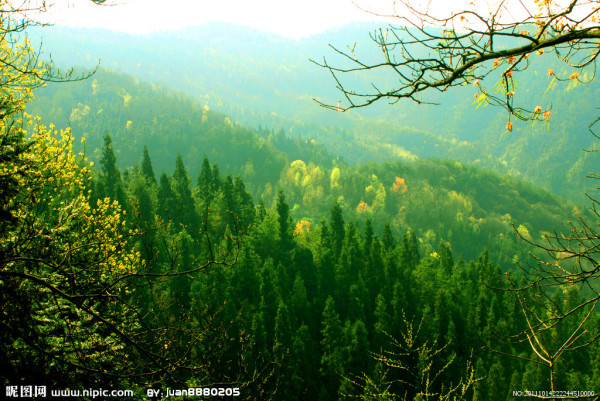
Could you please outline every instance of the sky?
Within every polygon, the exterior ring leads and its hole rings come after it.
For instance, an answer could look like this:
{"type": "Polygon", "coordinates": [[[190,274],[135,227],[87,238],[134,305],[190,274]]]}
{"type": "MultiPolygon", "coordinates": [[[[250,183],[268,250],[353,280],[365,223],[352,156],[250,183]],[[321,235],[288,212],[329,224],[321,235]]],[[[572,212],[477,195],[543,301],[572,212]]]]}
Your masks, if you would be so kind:
{"type": "MultiPolygon", "coordinates": [[[[214,21],[224,22],[247,26],[286,37],[298,39],[323,32],[328,29],[354,22],[377,21],[381,23],[398,22],[398,19],[387,19],[372,14],[386,15],[401,14],[405,13],[400,0],[106,0],[109,6],[98,6],[89,0],[45,0],[51,5],[51,10],[43,15],[43,19],[54,24],[78,27],[102,28],[131,33],[145,33],[178,29],[214,21]],[[394,10],[394,3],[400,4],[394,10]]],[[[501,0],[404,0],[417,9],[432,11],[437,16],[448,17],[450,13],[474,7],[485,15],[490,9],[495,9],[500,4],[508,4],[501,0]]],[[[515,0],[508,14],[522,12],[521,6],[525,3],[534,4],[535,0],[515,0]]],[[[563,2],[569,0],[555,0],[555,2],[563,2]]],[[[44,0],[25,0],[35,2],[44,0]]],[[[20,2],[24,0],[11,0],[20,2]]]]}
{"type": "MultiPolygon", "coordinates": [[[[248,26],[287,37],[300,38],[322,32],[329,28],[352,22],[375,20],[374,16],[360,9],[350,0],[112,0],[117,6],[97,6],[88,0],[55,0],[51,12],[46,14],[54,24],[81,27],[98,27],[130,33],[146,33],[154,31],[171,30],[212,21],[219,21],[248,26]]],[[[355,0],[365,9],[388,12],[392,0],[355,0]]]]}

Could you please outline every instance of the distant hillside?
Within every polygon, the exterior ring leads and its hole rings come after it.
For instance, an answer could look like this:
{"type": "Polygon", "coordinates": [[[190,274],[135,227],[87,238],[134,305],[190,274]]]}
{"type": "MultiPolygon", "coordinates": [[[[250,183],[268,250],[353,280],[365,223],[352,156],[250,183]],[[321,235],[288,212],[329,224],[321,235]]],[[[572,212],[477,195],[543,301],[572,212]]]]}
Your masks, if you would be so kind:
{"type": "MultiPolygon", "coordinates": [[[[506,122],[506,116],[502,110],[491,108],[474,111],[472,87],[443,94],[432,93],[427,100],[440,103],[437,107],[404,102],[390,106],[384,103],[352,113],[336,113],[319,108],[311,99],[315,97],[336,102],[338,95],[328,73],[311,63],[309,59],[335,58],[329,42],[342,49],[355,42],[357,55],[371,59],[379,57],[367,34],[376,26],[365,24],[348,26],[298,41],[231,25],[214,23],[179,31],[137,36],[99,30],[77,30],[57,27],[43,31],[45,51],[51,54],[58,65],[94,65],[100,60],[103,67],[135,75],[148,81],[161,83],[184,92],[247,126],[284,130],[286,134],[315,140],[351,162],[419,157],[445,157],[480,165],[527,179],[564,196],[580,200],[591,184],[583,177],[593,170],[593,156],[581,150],[593,147],[593,139],[586,127],[596,116],[593,100],[598,90],[598,83],[575,88],[559,84],[543,94],[550,80],[545,75],[547,68],[555,68],[558,74],[569,74],[556,68],[551,55],[545,55],[534,63],[527,74],[519,77],[522,100],[527,104],[552,106],[554,117],[550,125],[516,125],[512,134],[500,138],[506,122]]],[[[360,87],[368,84],[363,77],[355,77],[348,83],[360,87]]]]}
{"type": "Polygon", "coordinates": [[[63,127],[70,126],[79,144],[80,137],[85,137],[86,152],[92,160],[99,162],[104,134],[110,134],[115,142],[115,151],[121,167],[130,167],[140,159],[143,146],[147,146],[153,158],[157,173],[172,170],[177,153],[181,153],[193,177],[197,176],[204,156],[217,163],[222,170],[244,175],[246,182],[256,188],[278,180],[280,172],[288,162],[288,157],[310,159],[327,166],[334,160],[323,147],[314,142],[288,137],[283,134],[266,130],[258,131],[233,122],[229,117],[214,111],[181,93],[153,84],[143,82],[136,78],[100,70],[92,79],[66,84],[50,85],[36,93],[35,100],[30,104],[29,112],[41,116],[43,120],[63,127]]]}
{"type": "MultiPolygon", "coordinates": [[[[521,180],[455,161],[422,159],[352,165],[331,155],[316,141],[290,137],[281,132],[248,128],[178,92],[128,76],[100,70],[92,79],[69,84],[51,85],[38,92],[29,109],[30,113],[40,115],[44,121],[72,127],[77,143],[84,136],[87,155],[98,163],[105,133],[112,136],[114,149],[121,168],[130,168],[141,159],[143,146],[147,146],[156,172],[170,174],[174,168],[173,160],[181,153],[193,183],[197,178],[205,155],[223,171],[241,175],[254,199],[271,204],[280,189],[285,191],[294,219],[316,224],[329,215],[332,203],[339,202],[350,221],[372,220],[374,226],[379,232],[385,224],[390,224],[395,234],[400,235],[407,230],[414,230],[422,242],[423,249],[434,251],[440,240],[451,241],[455,255],[468,259],[476,257],[483,248],[489,249],[492,257],[507,268],[511,267],[513,259],[523,257],[529,250],[513,234],[514,227],[535,239],[555,228],[564,232],[568,230],[567,221],[575,219],[587,211],[521,180]]],[[[426,136],[410,135],[419,147],[418,139],[426,142],[426,136]]],[[[310,125],[305,125],[307,135],[311,134],[310,125]]]]}

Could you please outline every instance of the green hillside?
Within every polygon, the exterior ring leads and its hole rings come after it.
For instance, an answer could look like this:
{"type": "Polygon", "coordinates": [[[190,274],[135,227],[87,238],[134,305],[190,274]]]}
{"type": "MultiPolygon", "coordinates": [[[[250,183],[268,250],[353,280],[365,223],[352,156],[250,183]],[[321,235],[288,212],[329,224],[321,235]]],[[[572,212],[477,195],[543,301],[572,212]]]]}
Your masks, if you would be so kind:
{"type": "MultiPolygon", "coordinates": [[[[443,94],[431,94],[426,100],[440,105],[435,106],[404,102],[393,107],[385,104],[346,113],[335,113],[319,108],[311,99],[316,98],[335,104],[339,96],[327,72],[310,62],[325,57],[333,63],[337,59],[328,44],[344,49],[356,42],[355,53],[366,59],[376,60],[380,57],[367,35],[374,25],[352,25],[301,40],[293,40],[225,24],[208,24],[179,31],[137,36],[94,30],[73,30],[57,27],[43,31],[44,47],[58,65],[94,66],[100,61],[102,66],[183,91],[189,96],[249,127],[268,127],[276,131],[282,128],[287,135],[313,139],[349,162],[381,161],[415,156],[449,158],[521,177],[563,196],[580,201],[586,200],[583,194],[592,187],[584,178],[594,169],[590,154],[580,150],[594,148],[594,139],[586,129],[596,112],[591,101],[598,89],[597,83],[577,86],[557,83],[545,93],[551,79],[545,75],[548,68],[555,69],[557,75],[567,77],[570,72],[556,66],[551,55],[538,56],[526,73],[520,75],[519,100],[525,104],[550,106],[561,111],[549,125],[516,125],[511,135],[502,135],[506,121],[503,112],[495,108],[474,110],[474,88],[468,87],[443,94]]],[[[369,86],[368,77],[358,76],[346,80],[347,85],[357,88],[369,86]]],[[[392,75],[383,82],[394,80],[392,75]]]]}
{"type": "MultiPolygon", "coordinates": [[[[515,401],[531,390],[547,399],[551,390],[567,391],[577,399],[597,399],[600,389],[599,239],[597,181],[589,201],[581,204],[586,172],[597,171],[596,154],[581,151],[594,145],[585,128],[594,115],[593,104],[597,83],[576,86],[573,78],[549,88],[548,62],[529,49],[528,73],[518,76],[520,101],[552,108],[551,124],[522,124],[503,134],[507,115],[490,107],[475,110],[472,84],[428,99],[440,106],[397,103],[339,114],[317,106],[312,97],[337,103],[334,87],[309,59],[329,54],[328,41],[340,46],[357,39],[356,51],[373,61],[380,57],[364,37],[364,26],[348,26],[297,42],[222,23],[151,35],[133,36],[102,31],[39,27],[24,13],[0,12],[0,362],[0,381],[8,397],[96,399],[220,399],[282,401],[426,401],[515,401]],[[40,61],[50,56],[34,46],[41,33],[57,64],[84,70],[101,58],[103,66],[87,79],[64,82],[40,61]],[[21,40],[21,29],[30,34],[34,47],[21,40]]],[[[369,77],[351,76],[344,85],[369,86],[369,77]]],[[[394,78],[380,76],[383,85],[394,78]]],[[[554,74],[570,74],[556,67],[554,74]]]]}
{"type": "MultiPolygon", "coordinates": [[[[484,248],[506,269],[510,269],[514,258],[524,257],[526,253],[513,234],[514,227],[524,227],[532,238],[541,238],[542,233],[567,229],[566,222],[587,211],[523,181],[470,165],[441,159],[414,159],[405,155],[400,160],[383,163],[350,164],[331,155],[314,140],[290,137],[282,132],[273,132],[266,127],[260,130],[248,128],[180,93],[127,76],[100,70],[92,79],[64,85],[51,85],[37,92],[29,110],[48,121],[71,126],[77,143],[84,137],[87,156],[99,163],[104,136],[110,133],[120,168],[130,168],[139,160],[142,147],[147,146],[157,174],[170,171],[176,155],[181,154],[191,177],[196,178],[200,172],[203,158],[207,157],[223,171],[242,176],[255,201],[262,199],[269,205],[273,202],[278,190],[285,190],[295,221],[306,220],[315,225],[328,215],[332,202],[339,202],[352,220],[370,219],[379,231],[388,223],[397,235],[412,229],[432,250],[440,240],[449,241],[457,255],[473,260],[484,248]],[[407,187],[393,189],[397,179],[401,179],[407,187]]],[[[413,141],[427,141],[413,133],[413,141]]],[[[312,138],[312,131],[306,129],[306,138],[312,138]]]]}

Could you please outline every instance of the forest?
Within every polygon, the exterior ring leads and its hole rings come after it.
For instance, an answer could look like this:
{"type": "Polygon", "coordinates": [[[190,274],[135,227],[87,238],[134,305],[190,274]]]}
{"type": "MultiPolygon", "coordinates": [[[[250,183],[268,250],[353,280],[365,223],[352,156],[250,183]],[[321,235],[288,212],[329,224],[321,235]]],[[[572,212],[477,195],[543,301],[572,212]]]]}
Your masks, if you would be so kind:
{"type": "MultiPolygon", "coordinates": [[[[249,82],[196,80],[203,97],[185,90],[186,71],[173,71],[156,81],[165,59],[146,64],[148,46],[175,53],[152,36],[141,39],[134,57],[89,71],[77,51],[67,52],[87,32],[62,36],[67,28],[40,27],[34,21],[15,19],[21,10],[1,0],[0,72],[0,340],[1,381],[7,397],[24,398],[23,388],[47,388],[49,398],[59,398],[51,389],[133,389],[134,399],[342,400],[433,400],[600,399],[600,316],[597,312],[600,246],[595,121],[593,111],[597,83],[585,62],[574,76],[568,63],[551,71],[564,82],[548,83],[547,61],[539,65],[520,57],[560,46],[539,40],[531,50],[511,43],[529,35],[529,19],[472,37],[422,30],[394,32],[397,47],[428,44],[434,37],[444,79],[449,68],[462,72],[470,98],[465,105],[449,80],[450,103],[407,122],[402,115],[416,113],[418,101],[395,116],[387,104],[365,112],[353,96],[369,101],[404,96],[387,78],[374,94],[363,93],[366,78],[344,80],[338,76],[355,71],[334,57],[323,61],[346,100],[328,105],[309,76],[317,73],[300,64],[296,70],[299,86],[280,87],[295,115],[276,108],[283,103],[261,79],[249,82]],[[528,109],[513,101],[516,86],[511,77],[522,73],[526,105],[539,91],[552,106],[528,109]],[[56,48],[55,65],[44,60],[34,38],[49,31],[45,46],[56,48]],[[481,72],[463,69],[463,64],[480,56],[495,68],[481,72]],[[494,39],[502,32],[500,57],[486,58],[496,50],[477,41],[494,39]],[[512,66],[501,74],[499,90],[491,90],[499,60],[512,66]],[[313,111],[302,103],[300,89],[314,92],[313,111]],[[453,115],[454,121],[425,123],[435,113],[453,115]],[[483,127],[476,133],[463,119],[472,114],[483,127]],[[559,110],[566,114],[557,125],[547,120],[559,110]],[[585,118],[591,133],[572,126],[585,118]],[[347,107],[349,118],[342,123],[336,112],[347,107]],[[127,73],[132,59],[145,66],[127,73]],[[444,51],[466,54],[447,61],[444,51]],[[402,38],[405,33],[422,40],[413,42],[402,38]],[[60,62],[77,68],[59,71],[60,62]],[[208,390],[197,397],[188,389],[208,390]]],[[[547,8],[548,36],[579,35],[573,53],[596,41],[597,28],[556,28],[557,10],[547,8]]],[[[266,47],[259,70],[277,67],[272,51],[288,45],[261,32],[246,36],[266,47]]],[[[213,75],[228,76],[226,47],[206,62],[213,75]]],[[[178,45],[185,49],[186,40],[208,40],[204,29],[242,31],[219,25],[186,31],[178,45]]],[[[310,45],[322,52],[321,37],[314,37],[284,55],[305,54],[310,45]]],[[[87,55],[119,40],[97,34],[99,40],[87,42],[87,55]]],[[[374,50],[363,59],[347,58],[368,70],[379,67],[374,50]]],[[[432,69],[429,58],[406,50],[422,68],[432,69]]],[[[391,65],[387,32],[385,41],[373,40],[391,65]]],[[[330,33],[333,43],[350,35],[343,30],[330,33]]],[[[406,87],[421,90],[417,78],[406,87]]],[[[127,51],[115,44],[114,53],[127,51]]]]}

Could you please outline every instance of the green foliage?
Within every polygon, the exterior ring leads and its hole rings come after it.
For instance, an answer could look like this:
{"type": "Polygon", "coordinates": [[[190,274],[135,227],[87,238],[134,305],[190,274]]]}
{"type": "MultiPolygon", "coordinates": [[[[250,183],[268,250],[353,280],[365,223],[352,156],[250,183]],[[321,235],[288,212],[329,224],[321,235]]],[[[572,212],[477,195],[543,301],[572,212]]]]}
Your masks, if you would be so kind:
{"type": "MultiPolygon", "coordinates": [[[[407,102],[397,109],[384,103],[344,113],[324,113],[308,99],[316,98],[326,102],[335,102],[339,95],[333,85],[321,84],[327,75],[306,60],[319,60],[327,53],[329,61],[344,65],[343,59],[330,54],[329,44],[342,49],[354,41],[358,58],[375,61],[382,54],[364,32],[378,27],[363,24],[346,26],[299,41],[277,37],[243,27],[224,24],[209,24],[179,31],[133,38],[120,33],[55,27],[44,31],[44,47],[52,49],[52,56],[59,66],[93,66],[102,59],[102,65],[180,90],[247,126],[282,127],[286,135],[314,140],[332,153],[354,163],[395,159],[413,160],[417,158],[451,158],[527,179],[570,199],[581,201],[590,184],[582,178],[593,169],[594,157],[579,150],[593,148],[593,140],[581,123],[593,121],[597,114],[594,103],[598,82],[572,87],[578,80],[568,80],[572,85],[553,83],[557,76],[566,79],[573,71],[552,57],[551,52],[529,58],[527,71],[518,72],[520,85],[517,94],[522,104],[532,109],[539,104],[561,112],[547,124],[540,123],[533,126],[515,124],[512,133],[499,139],[506,124],[506,111],[488,107],[474,111],[473,96],[478,90],[470,85],[440,93],[428,93],[425,100],[436,105],[407,102]],[[548,69],[554,70],[554,75],[547,76],[548,69]]],[[[67,125],[72,110],[90,106],[89,118],[101,109],[108,111],[108,107],[94,108],[89,96],[74,95],[71,88],[60,87],[61,94],[54,94],[55,88],[50,87],[38,96],[39,106],[60,119],[54,121],[67,125]]],[[[102,129],[123,131],[128,120],[133,122],[128,135],[138,132],[153,136],[157,125],[148,123],[155,117],[161,125],[161,108],[151,107],[148,114],[142,118],[133,113],[102,129]]],[[[123,93],[131,94],[130,109],[141,99],[157,98],[155,93],[136,93],[129,84],[114,85],[111,97],[116,105],[123,104],[123,93]]],[[[289,161],[310,159],[306,153],[311,146],[283,148],[280,144],[293,145],[282,135],[273,134],[269,144],[289,154],[289,161]]],[[[209,146],[194,145],[190,150],[207,156],[225,167],[225,159],[209,146]]],[[[370,87],[369,78],[358,74],[344,79],[344,84],[358,89],[370,87]]],[[[166,119],[176,125],[163,131],[175,136],[183,132],[174,116],[166,119]]],[[[391,79],[378,73],[376,82],[383,88],[393,86],[391,79]]],[[[79,122],[71,121],[75,132],[92,132],[91,125],[79,131],[79,122]]],[[[248,163],[247,170],[260,174],[260,166],[248,163]]],[[[105,88],[98,76],[96,94],[101,95],[105,88]]],[[[175,156],[171,154],[157,163],[161,168],[175,156]]],[[[482,80],[481,85],[494,86],[497,80],[493,76],[489,83],[482,80]]],[[[123,151],[123,165],[131,165],[125,158],[130,153],[123,151]]],[[[158,156],[160,150],[149,145],[152,153],[158,156]]],[[[88,82],[83,84],[90,95],[92,91],[88,82]]],[[[200,166],[190,165],[192,173],[200,166]]],[[[138,153],[133,146],[126,151],[138,153]]],[[[249,184],[250,175],[242,174],[249,184]]],[[[188,107],[184,100],[179,107],[188,107]]],[[[190,155],[182,154],[187,161],[190,155]]]]}
{"type": "MultiPolygon", "coordinates": [[[[172,179],[163,173],[157,184],[140,168],[133,166],[121,183],[133,212],[127,214],[126,225],[144,229],[131,244],[123,244],[123,251],[140,249],[137,265],[168,276],[164,280],[151,276],[134,281],[140,308],[154,311],[144,315],[143,325],[159,330],[162,323],[179,324],[177,330],[150,341],[150,348],[166,349],[169,355],[188,350],[204,367],[193,372],[173,372],[173,379],[196,385],[218,381],[241,385],[253,397],[276,400],[314,399],[316,393],[323,400],[349,396],[365,399],[418,399],[428,393],[458,399],[504,397],[507,384],[516,380],[506,372],[524,371],[523,381],[535,383],[545,377],[523,360],[504,361],[481,348],[497,346],[496,329],[514,330],[523,322],[514,298],[496,293],[486,285],[499,286],[500,269],[485,251],[472,263],[455,262],[454,243],[438,239],[433,229],[408,231],[393,233],[392,225],[379,223],[385,213],[372,220],[346,222],[347,216],[362,217],[343,207],[351,194],[325,209],[330,218],[302,231],[302,238],[292,232],[295,220],[282,191],[269,209],[255,205],[240,176],[220,176],[218,169],[205,158],[198,185],[191,186],[182,157],[177,158],[172,179]],[[241,242],[237,242],[232,227],[244,227],[241,242]],[[213,266],[205,262],[216,259],[224,263],[213,266]],[[208,193],[199,185],[209,185],[215,189],[208,193]],[[210,274],[198,274],[205,267],[210,274]]],[[[595,373],[581,370],[568,359],[559,369],[569,369],[568,381],[587,384],[595,373]]],[[[24,301],[11,288],[2,298],[8,309],[24,301]]],[[[526,344],[502,345],[502,353],[527,353],[526,344]]],[[[103,360],[113,364],[124,356],[114,349],[103,360]]],[[[451,194],[461,207],[473,201],[451,194]]],[[[593,350],[583,348],[577,358],[589,358],[593,350]]],[[[142,152],[142,164],[152,164],[149,152],[142,152]]],[[[108,182],[107,168],[95,181],[108,182]]],[[[450,164],[438,163],[429,168],[447,169],[450,164]]],[[[408,192],[419,181],[407,179],[408,192]]],[[[436,182],[444,181],[436,169],[436,182]]],[[[103,165],[114,165],[107,156],[103,165]]],[[[127,358],[142,358],[136,354],[128,354],[127,358]]],[[[365,188],[360,182],[355,187],[361,191],[365,188]]],[[[372,173],[364,181],[373,183],[372,173]]],[[[517,251],[507,245],[509,254],[517,251]]]]}
{"type": "MultiPolygon", "coordinates": [[[[67,147],[64,154],[43,127],[36,128],[45,135],[30,143],[5,120],[0,195],[1,274],[0,323],[11,330],[3,330],[1,355],[11,370],[2,380],[11,383],[30,371],[36,376],[77,384],[98,383],[108,369],[117,384],[161,383],[200,386],[221,383],[242,387],[245,398],[279,400],[330,400],[348,396],[366,400],[427,399],[507,399],[506,388],[545,388],[545,371],[527,360],[531,351],[527,343],[498,342],[498,334],[511,335],[523,328],[524,318],[517,298],[491,289],[502,286],[502,272],[515,276],[513,260],[523,260],[532,249],[516,239],[515,232],[533,240],[554,229],[565,231],[564,221],[586,214],[572,204],[523,181],[450,160],[424,159],[351,165],[329,156],[321,145],[262,128],[251,130],[178,94],[101,70],[93,80],[40,92],[39,109],[66,121],[86,136],[87,151],[101,165],[93,171],[67,147]],[[499,354],[522,355],[521,359],[502,359],[499,354]],[[61,338],[73,328],[76,334],[61,343],[61,338]],[[197,363],[189,367],[181,357],[188,356],[197,363]],[[137,347],[122,338],[141,339],[137,347]],[[50,156],[68,157],[62,165],[50,156]],[[155,354],[165,365],[152,365],[155,354]]],[[[597,342],[564,357],[556,367],[565,386],[594,386],[599,379],[597,342]]],[[[347,151],[351,159],[364,149],[381,157],[402,144],[370,139],[387,137],[382,121],[368,128],[374,132],[347,151]]],[[[477,147],[455,134],[456,141],[430,134],[414,137],[415,129],[405,129],[414,149],[435,149],[452,143],[454,154],[477,147]]],[[[546,334],[548,345],[559,346],[566,333],[555,328],[546,334]]],[[[471,139],[472,132],[459,121],[445,122],[471,139]]],[[[325,127],[306,127],[306,134],[322,134],[325,127]]],[[[599,325],[596,314],[589,323],[599,325]]]]}

